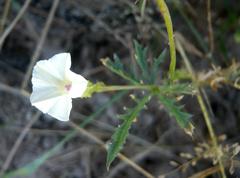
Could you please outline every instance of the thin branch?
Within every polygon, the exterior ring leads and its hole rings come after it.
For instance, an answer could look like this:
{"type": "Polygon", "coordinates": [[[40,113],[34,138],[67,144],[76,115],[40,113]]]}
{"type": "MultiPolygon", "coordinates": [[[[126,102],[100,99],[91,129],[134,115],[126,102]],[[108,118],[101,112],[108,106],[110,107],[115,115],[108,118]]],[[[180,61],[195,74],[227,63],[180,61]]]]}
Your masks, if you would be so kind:
{"type": "Polygon", "coordinates": [[[6,0],[5,3],[3,12],[2,17],[0,23],[0,35],[4,29],[5,23],[6,25],[7,16],[8,16],[11,3],[11,0],[6,0]]]}
{"type": "MultiPolygon", "coordinates": [[[[113,29],[106,23],[100,18],[95,15],[94,14],[91,10],[84,8],[81,5],[79,7],[82,9],[79,9],[89,17],[101,27],[107,31],[105,32],[108,32],[110,34],[118,41],[127,49],[130,47],[127,44],[127,40],[120,35],[119,32],[113,29]]],[[[79,1],[74,0],[70,0],[68,1],[74,5],[79,5],[79,3],[82,1],[77,0],[79,1]]]]}
{"type": "Polygon", "coordinates": [[[211,175],[219,171],[219,166],[215,166],[210,168],[209,168],[195,174],[188,178],[203,178],[211,175]]]}
{"type": "Polygon", "coordinates": [[[208,29],[208,35],[209,41],[210,53],[212,56],[214,49],[214,40],[213,31],[212,24],[211,5],[211,0],[207,0],[207,13],[208,29]]]}
{"type": "MultiPolygon", "coordinates": [[[[219,166],[216,166],[209,168],[199,172],[189,177],[190,178],[202,178],[207,177],[213,174],[218,172],[220,169],[220,167],[219,166]]],[[[232,160],[233,167],[238,167],[239,169],[240,165],[240,162],[237,160],[232,160]]],[[[232,162],[228,162],[226,166],[229,166],[231,163],[232,162]]]]}
{"type": "Polygon", "coordinates": [[[1,37],[0,38],[0,50],[1,48],[1,47],[3,44],[6,38],[10,33],[13,29],[14,27],[24,14],[29,5],[31,1],[32,0],[26,0],[23,6],[13,21],[3,33],[1,37]]]}
{"type": "Polygon", "coordinates": [[[24,79],[21,85],[21,89],[23,90],[27,85],[30,77],[31,75],[32,70],[37,60],[40,55],[40,53],[42,49],[44,43],[46,39],[46,37],[52,22],[58,5],[59,4],[59,0],[56,0],[54,1],[49,14],[45,25],[39,41],[35,50],[32,56],[30,65],[29,66],[26,74],[25,75],[24,79]]]}
{"type": "Polygon", "coordinates": [[[15,155],[23,140],[27,134],[29,130],[32,126],[38,119],[41,113],[42,112],[37,112],[30,120],[23,130],[22,131],[21,133],[14,144],[7,157],[2,167],[0,172],[0,176],[2,176],[6,170],[7,170],[13,159],[15,155]]]}
{"type": "Polygon", "coordinates": [[[187,161],[187,162],[184,163],[180,165],[174,169],[169,172],[169,170],[167,173],[159,175],[159,178],[162,176],[163,177],[167,177],[174,173],[175,173],[182,170],[183,169],[191,166],[191,163],[195,161],[197,161],[201,158],[196,157],[192,159],[187,161]]]}
{"type": "MultiPolygon", "coordinates": [[[[153,146],[149,147],[143,151],[137,154],[130,158],[130,160],[133,160],[135,162],[139,162],[148,156],[154,151],[159,151],[157,147],[156,146],[153,146]]],[[[127,162],[122,162],[118,164],[110,170],[110,171],[107,175],[103,176],[107,178],[112,178],[117,177],[118,173],[122,170],[126,169],[126,168],[128,164],[127,162]]]]}
{"type": "Polygon", "coordinates": [[[30,95],[30,93],[26,91],[22,90],[24,91],[21,91],[17,88],[15,88],[11,86],[5,85],[7,84],[0,83],[0,91],[3,91],[11,93],[11,94],[19,96],[25,98],[23,99],[28,99],[28,98],[30,95]]]}

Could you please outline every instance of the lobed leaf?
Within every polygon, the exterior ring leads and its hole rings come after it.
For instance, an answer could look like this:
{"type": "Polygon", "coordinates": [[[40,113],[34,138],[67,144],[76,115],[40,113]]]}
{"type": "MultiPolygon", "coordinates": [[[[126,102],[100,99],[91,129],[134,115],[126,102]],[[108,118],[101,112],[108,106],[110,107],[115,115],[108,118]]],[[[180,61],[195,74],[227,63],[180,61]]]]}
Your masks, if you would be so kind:
{"type": "Polygon", "coordinates": [[[140,84],[141,79],[142,80],[146,83],[150,84],[154,84],[156,80],[159,67],[162,62],[165,58],[166,54],[166,50],[163,51],[158,57],[153,60],[153,64],[152,65],[148,65],[147,60],[147,49],[142,46],[136,41],[134,41],[135,58],[137,65],[139,68],[141,72],[140,74],[136,74],[136,70],[131,67],[128,67],[126,71],[123,64],[120,59],[115,53],[112,61],[108,58],[102,60],[103,65],[104,65],[114,73],[120,76],[133,84],[140,84]]]}
{"type": "Polygon", "coordinates": [[[168,98],[162,95],[158,94],[158,98],[160,101],[164,106],[170,115],[170,116],[174,117],[181,128],[186,129],[190,126],[190,122],[191,114],[190,114],[186,112],[182,111],[183,106],[179,106],[176,104],[176,100],[172,98],[168,98]]]}
{"type": "Polygon", "coordinates": [[[187,83],[177,83],[173,84],[164,84],[160,86],[160,90],[161,94],[176,95],[177,94],[186,94],[191,95],[195,94],[195,90],[193,86],[191,84],[187,83]]]}
{"type": "Polygon", "coordinates": [[[167,50],[165,50],[167,49],[163,50],[161,54],[160,53],[159,57],[155,58],[153,62],[151,73],[151,83],[155,83],[157,76],[157,75],[159,68],[160,65],[163,61],[165,59],[167,50]]]}
{"type": "Polygon", "coordinates": [[[134,41],[135,55],[135,57],[136,61],[140,68],[142,72],[142,75],[140,75],[141,79],[143,78],[145,81],[149,81],[149,72],[148,67],[149,69],[147,62],[147,48],[143,48],[137,41],[134,41]]]}
{"type": "Polygon", "coordinates": [[[125,142],[129,132],[130,126],[131,128],[132,123],[139,113],[144,107],[145,105],[150,99],[149,95],[146,96],[140,100],[134,108],[128,109],[128,111],[126,114],[122,115],[120,115],[121,119],[123,122],[116,130],[112,137],[112,142],[113,143],[109,144],[107,151],[107,164],[106,162],[107,168],[109,168],[112,162],[116,157],[122,148],[122,147],[125,142]]]}
{"type": "Polygon", "coordinates": [[[136,84],[138,84],[139,83],[137,79],[130,73],[125,70],[121,61],[117,55],[114,55],[114,61],[112,61],[108,58],[104,59],[101,60],[104,66],[105,66],[114,73],[118,75],[131,83],[136,84]]]}

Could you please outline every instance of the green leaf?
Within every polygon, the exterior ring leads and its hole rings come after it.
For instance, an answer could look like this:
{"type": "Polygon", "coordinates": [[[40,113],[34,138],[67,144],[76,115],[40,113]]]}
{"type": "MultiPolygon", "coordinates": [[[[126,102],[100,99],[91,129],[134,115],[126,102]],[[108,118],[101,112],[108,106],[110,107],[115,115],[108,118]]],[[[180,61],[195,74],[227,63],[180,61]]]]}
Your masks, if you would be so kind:
{"type": "Polygon", "coordinates": [[[195,90],[193,86],[191,84],[187,83],[176,83],[172,84],[162,84],[160,87],[160,91],[159,91],[161,94],[172,95],[186,94],[191,95],[195,94],[195,90]]]}
{"type": "Polygon", "coordinates": [[[174,117],[181,128],[185,129],[189,127],[190,123],[191,114],[187,113],[183,111],[182,110],[183,106],[179,106],[176,104],[176,100],[172,98],[168,98],[162,95],[158,94],[158,97],[160,101],[164,106],[166,110],[167,110],[170,115],[170,116],[174,117]]]}
{"type": "Polygon", "coordinates": [[[149,81],[149,74],[148,70],[147,57],[147,48],[143,48],[137,41],[134,41],[135,55],[135,57],[136,61],[140,68],[142,72],[141,76],[140,74],[140,79],[144,79],[144,81],[149,81]]]}
{"type": "Polygon", "coordinates": [[[114,61],[112,62],[109,58],[101,59],[102,62],[104,66],[105,66],[114,73],[120,76],[128,81],[133,84],[139,84],[138,80],[131,74],[125,70],[121,61],[117,55],[114,55],[114,61]]]}
{"type": "Polygon", "coordinates": [[[146,96],[140,100],[134,108],[128,109],[127,113],[123,115],[120,115],[120,117],[123,122],[116,130],[112,137],[112,142],[113,143],[109,144],[107,151],[107,164],[106,162],[107,168],[109,168],[112,162],[116,157],[119,152],[122,148],[122,147],[125,142],[129,132],[130,126],[131,128],[132,123],[142,109],[145,105],[150,99],[149,95],[146,96]]]}
{"type": "Polygon", "coordinates": [[[136,69],[132,67],[124,68],[123,64],[118,56],[114,54],[113,61],[108,58],[102,59],[101,60],[103,64],[104,65],[114,73],[120,76],[126,80],[133,84],[138,84],[142,83],[139,81],[143,81],[144,83],[153,84],[155,83],[160,64],[164,59],[166,55],[166,50],[163,51],[158,57],[153,60],[153,64],[152,65],[148,65],[147,60],[147,48],[145,48],[140,44],[136,41],[134,39],[134,44],[135,58],[137,65],[141,73],[137,74],[136,69]]]}
{"type": "Polygon", "coordinates": [[[234,39],[236,43],[240,44],[240,29],[236,31],[234,35],[234,39]]]}
{"type": "Polygon", "coordinates": [[[140,0],[139,2],[139,6],[142,19],[144,17],[144,13],[146,8],[147,0],[140,0]]]}
{"type": "Polygon", "coordinates": [[[167,49],[163,50],[161,54],[160,53],[159,57],[155,58],[152,66],[151,79],[151,83],[155,83],[157,76],[158,71],[161,63],[162,63],[165,58],[167,53],[166,54],[167,50],[165,50],[167,49]]]}

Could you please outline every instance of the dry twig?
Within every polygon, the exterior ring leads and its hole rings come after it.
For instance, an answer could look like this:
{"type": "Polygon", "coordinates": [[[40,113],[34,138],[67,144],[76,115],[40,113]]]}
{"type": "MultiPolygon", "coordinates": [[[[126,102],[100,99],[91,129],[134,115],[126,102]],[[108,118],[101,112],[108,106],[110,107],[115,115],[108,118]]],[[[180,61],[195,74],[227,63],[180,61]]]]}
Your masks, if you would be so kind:
{"type": "Polygon", "coordinates": [[[23,140],[27,134],[32,125],[36,122],[39,117],[41,113],[39,112],[38,111],[28,123],[22,131],[21,133],[14,144],[7,157],[2,167],[0,172],[0,176],[3,175],[3,174],[8,168],[15,155],[23,140]]]}
{"type": "Polygon", "coordinates": [[[32,0],[26,0],[23,6],[20,11],[17,15],[13,21],[6,30],[5,30],[0,38],[0,50],[1,48],[1,47],[3,44],[6,38],[10,33],[13,29],[14,27],[24,14],[29,5],[31,1],[32,0]]]}
{"type": "Polygon", "coordinates": [[[23,89],[27,86],[29,79],[31,75],[32,70],[37,60],[37,59],[40,55],[41,50],[46,39],[47,34],[49,30],[51,24],[53,20],[55,12],[59,3],[59,0],[55,0],[52,6],[48,17],[42,33],[40,39],[34,52],[31,59],[31,62],[28,68],[27,72],[21,85],[21,89],[23,89]]]}
{"type": "Polygon", "coordinates": [[[7,16],[8,16],[11,3],[11,0],[6,0],[5,3],[3,12],[0,22],[0,35],[4,29],[5,23],[6,25],[7,16]]]}
{"type": "Polygon", "coordinates": [[[212,24],[211,5],[211,0],[207,0],[207,14],[208,28],[208,32],[209,44],[211,56],[213,54],[214,48],[214,40],[213,31],[212,24]]]}

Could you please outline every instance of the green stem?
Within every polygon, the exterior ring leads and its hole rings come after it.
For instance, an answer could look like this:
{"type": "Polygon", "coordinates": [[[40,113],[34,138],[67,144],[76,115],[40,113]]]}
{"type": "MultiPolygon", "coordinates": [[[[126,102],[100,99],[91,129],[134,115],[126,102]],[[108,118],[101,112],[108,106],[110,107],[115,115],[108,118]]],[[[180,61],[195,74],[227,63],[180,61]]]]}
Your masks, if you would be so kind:
{"type": "Polygon", "coordinates": [[[152,90],[154,88],[158,88],[158,86],[154,85],[129,85],[125,86],[121,85],[116,85],[114,86],[106,86],[102,87],[100,91],[99,92],[117,91],[122,90],[152,90]]]}
{"type": "Polygon", "coordinates": [[[194,91],[192,87],[188,85],[177,84],[165,85],[160,85],[162,86],[156,85],[140,85],[142,84],[134,85],[114,85],[108,86],[101,82],[98,82],[94,84],[90,82],[89,82],[88,86],[82,97],[91,97],[93,93],[109,92],[113,91],[128,90],[146,90],[150,92],[154,95],[155,94],[160,94],[158,93],[165,94],[187,94],[193,95],[194,93],[194,91]]]}
{"type": "Polygon", "coordinates": [[[157,4],[160,11],[164,19],[164,20],[167,30],[169,41],[170,51],[171,63],[170,61],[169,73],[170,79],[173,80],[174,76],[174,74],[176,66],[176,52],[174,38],[172,22],[170,14],[167,6],[164,0],[157,0],[157,4]]]}
{"type": "Polygon", "coordinates": [[[226,178],[222,157],[221,152],[219,155],[219,147],[215,132],[214,131],[210,118],[208,111],[201,93],[201,89],[198,85],[198,82],[194,71],[191,64],[188,59],[184,50],[182,47],[180,42],[176,41],[176,45],[180,54],[184,61],[187,69],[190,74],[191,74],[193,83],[197,86],[197,99],[203,114],[206,125],[209,132],[213,147],[216,152],[218,156],[217,157],[222,178],[226,178]]]}
{"type": "Polygon", "coordinates": [[[119,85],[109,86],[103,85],[105,86],[101,86],[98,90],[95,90],[95,92],[107,92],[112,91],[129,90],[146,90],[152,92],[152,94],[160,94],[158,93],[165,94],[180,94],[193,95],[195,92],[191,86],[187,86],[189,87],[188,89],[186,85],[186,87],[184,88],[180,85],[162,86],[156,85],[129,85],[123,86],[125,85],[119,85]]]}
{"type": "MultiPolygon", "coordinates": [[[[210,137],[212,141],[213,147],[215,148],[215,152],[218,153],[219,151],[218,142],[212,125],[210,119],[210,117],[205,104],[203,100],[203,98],[201,94],[199,88],[198,91],[197,98],[200,106],[203,113],[205,122],[209,131],[210,137]]],[[[222,178],[226,178],[224,167],[221,154],[220,152],[220,156],[217,157],[219,163],[219,167],[221,172],[222,178]]]]}

